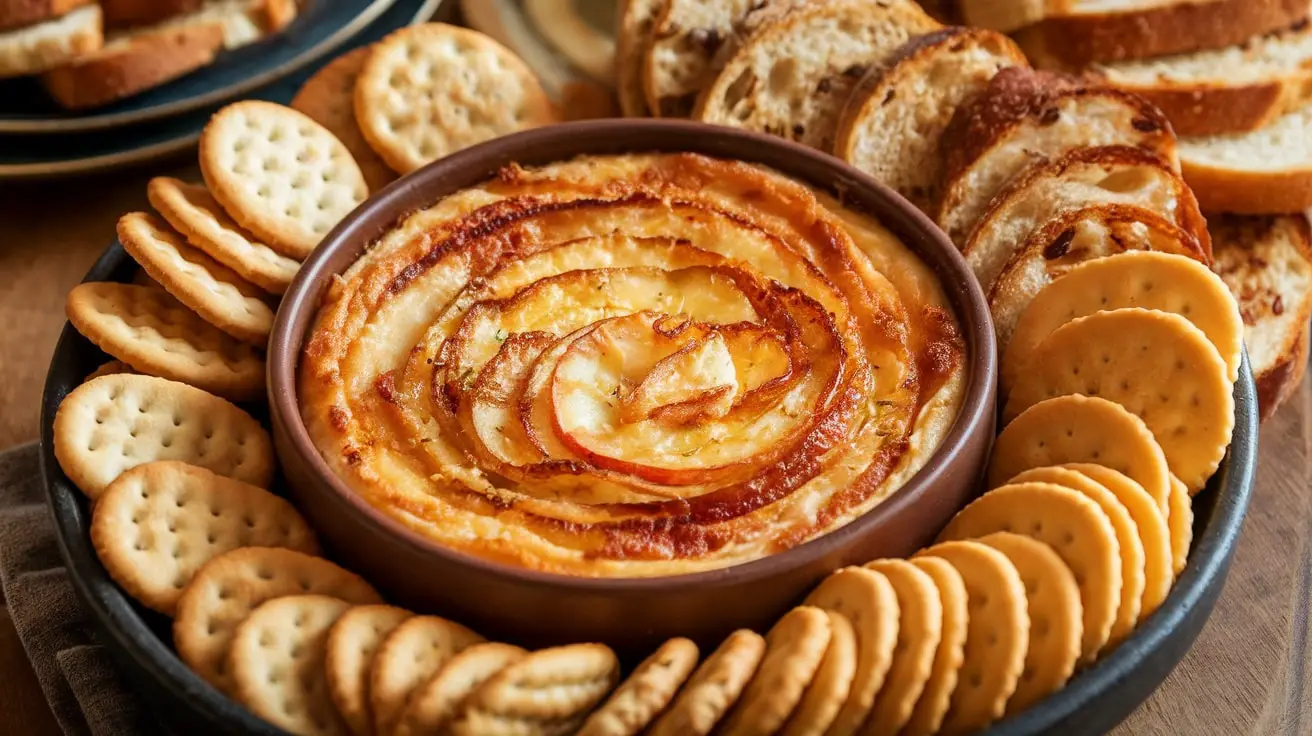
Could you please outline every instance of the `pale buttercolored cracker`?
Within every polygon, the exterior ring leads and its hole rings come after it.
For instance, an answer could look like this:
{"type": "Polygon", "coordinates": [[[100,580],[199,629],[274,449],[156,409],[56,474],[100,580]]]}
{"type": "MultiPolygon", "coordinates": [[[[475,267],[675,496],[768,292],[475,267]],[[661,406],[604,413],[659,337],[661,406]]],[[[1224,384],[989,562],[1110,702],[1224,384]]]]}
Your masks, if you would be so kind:
{"type": "Polygon", "coordinates": [[[56,457],[70,480],[94,500],[123,471],[155,460],[179,460],[261,487],[268,487],[274,472],[274,454],[269,434],[250,415],[228,402],[199,389],[162,378],[130,374],[117,374],[97,378],[78,387],[62,400],[53,425],[56,457]]]}
{"type": "Polygon", "coordinates": [[[892,586],[897,598],[900,617],[896,644],[889,672],[861,733],[896,733],[907,724],[932,672],[936,653],[943,635],[944,612],[939,588],[929,574],[909,561],[892,559],[869,562],[865,567],[884,576],[892,586]]]}
{"type": "Polygon", "coordinates": [[[327,129],[299,111],[269,102],[249,100],[231,104],[213,116],[201,136],[199,162],[208,189],[231,217],[270,246],[293,258],[305,259],[332,228],[368,196],[368,187],[359,167],[343,143],[327,129]]]}
{"type": "Polygon", "coordinates": [[[356,119],[371,147],[395,170],[406,174],[458,150],[497,137],[555,121],[551,103],[532,71],[514,54],[490,38],[475,31],[439,23],[427,23],[396,31],[375,46],[356,83],[354,107],[356,119]]]}
{"type": "Polygon", "coordinates": [[[371,736],[374,732],[368,692],[370,671],[376,651],[388,634],[403,622],[413,616],[411,612],[388,605],[366,605],[353,608],[336,621],[328,635],[325,658],[325,673],[333,702],[352,732],[358,736],[371,736]]]}
{"type": "Polygon", "coordinates": [[[228,655],[228,666],[236,698],[256,715],[277,727],[306,736],[345,736],[350,733],[345,722],[333,707],[324,673],[325,644],[330,626],[352,606],[346,601],[323,595],[291,595],[270,600],[259,605],[235,630],[228,655]]]}
{"type": "Polygon", "coordinates": [[[233,693],[227,657],[235,630],[264,601],[285,596],[311,594],[330,596],[355,604],[380,604],[381,599],[371,586],[360,577],[324,559],[287,549],[256,547],[244,547],[221,555],[204,564],[191,580],[178,603],[173,628],[174,643],[180,658],[197,674],[226,693],[233,693]]]}
{"type": "Polygon", "coordinates": [[[440,670],[453,656],[468,647],[483,641],[481,636],[459,624],[437,616],[417,616],[407,620],[395,628],[379,646],[371,666],[369,691],[376,732],[389,735],[397,726],[413,693],[440,670]]]}
{"type": "Polygon", "coordinates": [[[354,99],[356,82],[365,63],[372,51],[372,46],[367,46],[353,50],[331,61],[306,81],[291,102],[291,107],[307,115],[333,133],[348,149],[360,167],[369,189],[376,192],[396,179],[397,175],[369,145],[355,120],[354,99]]]}
{"type": "Polygon", "coordinates": [[[456,654],[430,679],[413,694],[395,732],[396,736],[417,736],[440,733],[455,716],[460,705],[489,678],[527,655],[525,650],[508,644],[487,642],[473,645],[456,654]]]}
{"type": "Polygon", "coordinates": [[[118,222],[118,236],[125,249],[163,288],[210,323],[234,337],[260,347],[265,347],[274,319],[274,312],[262,299],[259,291],[236,274],[204,253],[186,244],[181,237],[153,215],[137,212],[124,215],[118,222]]]}
{"type": "Polygon", "coordinates": [[[820,736],[825,733],[836,717],[847,699],[856,673],[859,651],[853,626],[843,615],[834,611],[826,611],[830,624],[830,637],[824,657],[791,716],[781,732],[781,736],[820,736]]]}
{"type": "Polygon", "coordinates": [[[675,638],[666,642],[638,666],[597,711],[590,716],[579,732],[579,736],[633,736],[641,732],[670,702],[698,663],[698,647],[686,638],[675,638]]]}
{"type": "Polygon", "coordinates": [[[201,250],[246,280],[271,294],[280,295],[285,292],[300,268],[300,262],[275,251],[244,230],[231,219],[203,185],[186,183],[170,177],[156,177],[149,182],[147,191],[150,203],[170,225],[185,237],[188,243],[201,250]]]}
{"type": "Polygon", "coordinates": [[[751,630],[742,629],[734,632],[698,667],[671,705],[658,719],[649,732],[650,736],[707,736],[734,704],[755,673],[766,649],[765,639],[751,630]]]}
{"type": "Polygon", "coordinates": [[[723,732],[746,736],[772,736],[783,726],[796,708],[825,656],[831,636],[830,619],[825,610],[814,606],[802,605],[785,614],[766,635],[766,651],[759,667],[723,726],[723,732]]]}
{"type": "Polygon", "coordinates": [[[288,548],[315,555],[319,550],[312,529],[290,503],[267,491],[183,462],[159,461],[133,467],[111,483],[94,507],[90,535],[98,556],[116,582],[138,601],[166,615],[173,615],[182,592],[200,567],[214,557],[237,548],[251,546],[288,548]]]}
{"type": "Polygon", "coordinates": [[[128,284],[104,282],[80,284],[70,291],[66,301],[66,314],[75,328],[103,351],[126,362],[140,372],[189,384],[223,397],[239,401],[254,399],[263,395],[265,382],[265,360],[251,345],[239,341],[208,323],[164,291],[128,284]]]}

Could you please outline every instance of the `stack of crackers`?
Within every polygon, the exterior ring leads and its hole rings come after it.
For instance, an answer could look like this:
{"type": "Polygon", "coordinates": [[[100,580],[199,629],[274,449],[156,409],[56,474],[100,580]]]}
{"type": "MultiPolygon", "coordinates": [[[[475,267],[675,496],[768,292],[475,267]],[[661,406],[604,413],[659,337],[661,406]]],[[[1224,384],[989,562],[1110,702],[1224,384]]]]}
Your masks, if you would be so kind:
{"type": "Polygon", "coordinates": [[[212,63],[221,52],[245,46],[286,28],[298,16],[297,0],[0,0],[0,78],[36,75],[57,104],[73,111],[100,107],[149,90],[212,63]]]}

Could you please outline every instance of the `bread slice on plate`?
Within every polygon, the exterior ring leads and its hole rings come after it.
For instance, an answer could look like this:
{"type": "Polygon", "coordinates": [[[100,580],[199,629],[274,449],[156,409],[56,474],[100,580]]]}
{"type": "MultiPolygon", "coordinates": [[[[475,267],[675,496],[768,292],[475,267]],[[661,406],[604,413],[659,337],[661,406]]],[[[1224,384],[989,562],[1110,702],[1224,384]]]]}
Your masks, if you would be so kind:
{"type": "Polygon", "coordinates": [[[105,17],[106,28],[120,28],[153,25],[175,17],[197,11],[205,4],[205,0],[99,0],[105,17]]]}
{"type": "Polygon", "coordinates": [[[654,22],[665,0],[623,0],[618,12],[616,35],[615,84],[622,113],[627,117],[644,117],[649,114],[643,83],[644,61],[654,22]]]}
{"type": "Polygon", "coordinates": [[[91,3],[95,0],[0,0],[0,31],[10,30],[51,20],[61,17],[75,9],[91,3]]]}
{"type": "Polygon", "coordinates": [[[1298,107],[1312,97],[1312,24],[1304,22],[1295,27],[1224,48],[1147,60],[1130,61],[1094,66],[1088,70],[1111,84],[1144,97],[1161,109],[1169,118],[1176,133],[1181,136],[1207,136],[1248,131],[1263,127],[1282,114],[1298,107]]]}
{"type": "Polygon", "coordinates": [[[987,291],[1018,248],[1024,246],[1032,235],[1068,210],[1110,205],[1128,205],[1140,207],[1165,217],[1201,245],[1204,255],[1210,254],[1206,225],[1193,196],[1184,182],[1166,163],[1152,153],[1132,147],[1109,146],[1077,149],[1058,159],[1030,168],[995,198],[966,241],[962,252],[983,287],[987,291]]]}
{"type": "Polygon", "coordinates": [[[788,138],[827,152],[832,150],[841,112],[852,90],[869,69],[887,59],[910,38],[941,27],[911,0],[828,0],[824,2],[799,3],[788,11],[770,15],[749,33],[699,99],[693,116],[700,121],[765,132],[788,138]]]}
{"type": "Polygon", "coordinates": [[[119,33],[110,37],[104,48],[43,73],[42,82],[54,99],[63,107],[76,110],[97,107],[140,93],[186,74],[210,63],[221,50],[235,48],[248,44],[262,37],[262,4],[254,5],[248,0],[223,0],[206,4],[200,11],[153,26],[119,33]]]}
{"type": "Polygon", "coordinates": [[[56,19],[25,27],[0,33],[0,78],[36,74],[65,63],[81,55],[95,51],[103,45],[102,13],[98,5],[87,5],[75,9],[56,19]]]}
{"type": "Polygon", "coordinates": [[[1005,32],[1012,32],[1044,20],[1050,12],[1059,12],[1072,4],[1072,0],[956,0],[956,7],[962,23],[969,26],[975,26],[1005,32]]]}
{"type": "Polygon", "coordinates": [[[1001,68],[1028,65],[1022,52],[1008,37],[995,31],[950,26],[909,40],[885,63],[874,67],[858,86],[847,103],[840,119],[834,153],[893,188],[926,212],[937,201],[945,164],[941,138],[957,107],[980,92],[1001,68]]]}
{"type": "Polygon", "coordinates": [[[1166,118],[1154,106],[1131,94],[1063,75],[1013,66],[999,72],[979,95],[958,109],[942,138],[947,155],[943,196],[937,210],[937,222],[960,247],[995,195],[1016,176],[1034,164],[1059,157],[1076,148],[1113,145],[1137,147],[1157,156],[1173,168],[1178,164],[1174,136],[1166,118]]]}
{"type": "Polygon", "coordinates": [[[1302,214],[1272,217],[1213,216],[1210,224],[1214,246],[1215,261],[1214,268],[1236,296],[1245,326],[1244,337],[1256,381],[1261,415],[1266,419],[1292,394],[1302,380],[1308,362],[1309,320],[1312,315],[1312,239],[1307,220],[1302,214]]]}
{"type": "Polygon", "coordinates": [[[733,36],[739,33],[749,12],[761,8],[760,0],[665,0],[664,7],[655,20],[643,62],[643,84],[647,106],[657,117],[688,117],[692,111],[699,93],[713,78],[719,67],[725,60],[722,55],[717,65],[717,54],[733,36]]]}
{"type": "Polygon", "coordinates": [[[1250,214],[1277,214],[1303,211],[1312,207],[1312,101],[1277,118],[1269,125],[1251,132],[1218,136],[1181,138],[1179,144],[1180,158],[1185,178],[1194,189],[1205,211],[1250,214]]]}
{"type": "MultiPolygon", "coordinates": [[[[1038,67],[1079,68],[1093,63],[1157,57],[1225,47],[1242,43],[1251,38],[1293,26],[1309,16],[1309,3],[1305,0],[1063,0],[1048,4],[1045,19],[1018,31],[1017,40],[1038,67]]],[[[961,0],[963,6],[984,4],[990,0],[961,0]]]]}
{"type": "Polygon", "coordinates": [[[1209,257],[1195,236],[1157,212],[1142,206],[1121,204],[1091,204],[1083,207],[1067,209],[1030,234],[1016,249],[988,290],[988,297],[1001,353],[1009,342],[1021,314],[1042,289],[1074,266],[1084,261],[1132,250],[1148,250],[1183,255],[1207,264],[1209,257]]]}

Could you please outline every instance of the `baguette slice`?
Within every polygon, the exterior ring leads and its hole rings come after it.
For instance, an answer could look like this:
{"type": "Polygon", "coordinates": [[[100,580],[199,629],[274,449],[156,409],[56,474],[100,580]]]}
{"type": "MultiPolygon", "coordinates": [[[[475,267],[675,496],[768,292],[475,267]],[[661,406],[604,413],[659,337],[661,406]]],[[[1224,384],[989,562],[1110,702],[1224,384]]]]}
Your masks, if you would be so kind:
{"type": "Polygon", "coordinates": [[[99,0],[104,13],[106,28],[121,28],[154,25],[175,17],[195,12],[204,4],[204,0],[99,0]]]}
{"type": "Polygon", "coordinates": [[[902,46],[887,63],[877,66],[864,78],[847,103],[839,123],[835,154],[893,188],[926,212],[937,201],[945,167],[941,137],[957,108],[981,91],[1001,68],[1027,65],[1024,55],[1005,35],[989,30],[951,27],[914,38],[902,46]]]}
{"type": "Polygon", "coordinates": [[[769,18],[751,31],[700,97],[693,117],[702,121],[774,134],[831,152],[841,111],[852,90],[868,69],[890,57],[907,39],[941,27],[910,0],[832,0],[804,4],[769,18]]]}
{"type": "Polygon", "coordinates": [[[241,47],[256,40],[264,34],[258,22],[263,9],[245,0],[221,0],[206,5],[197,12],[148,28],[124,32],[112,37],[103,48],[43,74],[42,81],[50,95],[63,107],[74,110],[96,107],[129,97],[177,78],[210,63],[221,49],[241,47]]]}
{"type": "Polygon", "coordinates": [[[665,0],[623,0],[618,13],[616,57],[615,66],[616,79],[615,83],[622,113],[627,117],[645,117],[649,114],[643,83],[646,48],[650,42],[652,28],[665,0]]]}
{"type": "MultiPolygon", "coordinates": [[[[1065,211],[1034,232],[1018,247],[989,290],[988,297],[1001,355],[1009,343],[1021,315],[1041,290],[1079,263],[1132,250],[1146,250],[1182,255],[1206,264],[1209,258],[1195,237],[1158,213],[1140,206],[1120,204],[1097,204],[1065,211]]],[[[1015,375],[1003,376],[1003,385],[1015,385],[1015,375]]]]}
{"type": "Polygon", "coordinates": [[[1029,169],[996,197],[971,234],[962,252],[985,291],[989,289],[1019,247],[1023,247],[1035,233],[1066,211],[1108,205],[1136,206],[1161,215],[1193,238],[1206,258],[1210,253],[1207,229],[1195,199],[1179,175],[1153,154],[1132,147],[1111,146],[1077,149],[1059,159],[1029,169]]]}
{"type": "Polygon", "coordinates": [[[1263,127],[1279,116],[1300,106],[1312,96],[1312,25],[1304,22],[1293,28],[1253,39],[1226,48],[1140,61],[1129,61],[1091,67],[1090,71],[1100,76],[1108,83],[1143,97],[1161,109],[1169,118],[1176,133],[1181,136],[1208,136],[1248,131],[1263,127]]]}
{"type": "MultiPolygon", "coordinates": [[[[1046,19],[1018,31],[1017,40],[1037,66],[1056,68],[1080,68],[1093,63],[1150,58],[1232,46],[1252,38],[1293,26],[1309,16],[1309,2],[1303,0],[1074,0],[1046,10],[1046,19]]],[[[961,0],[963,6],[979,4],[985,0],[961,0]]]]}
{"type": "Polygon", "coordinates": [[[1154,106],[1128,93],[1053,73],[1013,67],[1001,70],[980,95],[958,109],[942,138],[947,152],[944,193],[938,208],[938,222],[956,244],[963,246],[972,228],[988,207],[990,201],[1012,179],[1033,164],[1056,158],[1076,148],[1113,145],[1139,147],[1161,158],[1172,168],[1178,167],[1174,136],[1167,120],[1154,106]]]}
{"type": "Polygon", "coordinates": [[[103,45],[102,13],[98,5],[88,5],[75,9],[59,18],[23,28],[0,33],[0,78],[36,74],[68,62],[78,56],[96,51],[103,45]]]}
{"type": "Polygon", "coordinates": [[[1231,289],[1238,301],[1245,326],[1245,340],[1256,382],[1261,416],[1266,419],[1292,394],[1302,380],[1308,360],[1308,327],[1312,312],[1312,238],[1306,218],[1302,214],[1276,217],[1214,217],[1210,223],[1216,260],[1214,268],[1231,289]]]}
{"type": "Polygon", "coordinates": [[[1280,117],[1266,127],[1246,133],[1196,138],[1182,138],[1179,143],[1180,156],[1185,179],[1194,189],[1205,211],[1250,214],[1279,214],[1303,211],[1312,207],[1312,101],[1280,117]]]}
{"type": "Polygon", "coordinates": [[[666,0],[663,11],[656,18],[644,59],[643,84],[647,106],[656,117],[687,117],[691,114],[698,94],[713,78],[718,69],[717,54],[727,40],[739,33],[748,13],[759,6],[758,0],[666,0]]]}
{"type": "Polygon", "coordinates": [[[0,32],[41,23],[61,17],[75,9],[89,4],[95,0],[0,0],[0,32]]]}

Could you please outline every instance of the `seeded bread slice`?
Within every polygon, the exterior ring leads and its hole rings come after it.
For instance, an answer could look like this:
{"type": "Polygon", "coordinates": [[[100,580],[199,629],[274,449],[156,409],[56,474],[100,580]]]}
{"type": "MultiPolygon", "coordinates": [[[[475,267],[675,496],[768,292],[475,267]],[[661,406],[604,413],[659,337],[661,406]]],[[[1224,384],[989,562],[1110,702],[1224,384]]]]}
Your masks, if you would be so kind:
{"type": "Polygon", "coordinates": [[[855,85],[871,67],[882,62],[913,36],[925,34],[941,27],[910,0],[830,0],[803,4],[768,19],[752,30],[700,97],[693,117],[701,121],[776,134],[828,152],[832,150],[841,111],[855,85]]]}
{"type": "Polygon", "coordinates": [[[1306,218],[1300,215],[1273,217],[1213,217],[1210,223],[1215,252],[1215,270],[1231,289],[1238,301],[1245,326],[1245,340],[1256,381],[1261,414],[1264,419],[1272,415],[1302,381],[1308,359],[1308,326],[1312,311],[1312,238],[1306,218]]]}
{"type": "Polygon", "coordinates": [[[1077,149],[1059,159],[1030,168],[995,198],[968,238],[963,253],[984,289],[989,289],[1018,247],[1026,243],[1033,234],[1067,210],[1115,204],[1137,206],[1162,215],[1202,244],[1204,254],[1210,254],[1206,224],[1190,191],[1181,178],[1157,156],[1137,148],[1118,146],[1077,149]]]}
{"type": "Polygon", "coordinates": [[[1312,101],[1278,118],[1270,124],[1252,132],[1217,136],[1181,138],[1179,145],[1181,163],[1185,178],[1194,189],[1205,211],[1250,214],[1278,214],[1304,211],[1312,207],[1312,101]]]}
{"type": "Polygon", "coordinates": [[[947,152],[944,193],[938,208],[938,223],[960,247],[993,198],[1009,181],[1033,164],[1056,158],[1074,149],[1093,146],[1122,145],[1140,148],[1161,158],[1173,168],[1177,166],[1176,142],[1166,118],[1154,106],[1128,93],[1053,73],[1013,67],[998,72],[980,95],[958,109],[942,138],[947,152]]]}
{"type": "Polygon", "coordinates": [[[1146,98],[1165,113],[1179,136],[1207,136],[1249,131],[1265,126],[1281,115],[1300,106],[1312,96],[1312,26],[1305,22],[1293,28],[1252,39],[1231,47],[1153,59],[1092,66],[1089,71],[1100,76],[1108,83],[1146,98]]]}
{"type": "Polygon", "coordinates": [[[36,74],[65,63],[81,55],[93,52],[103,45],[102,13],[98,5],[88,5],[73,10],[56,19],[25,27],[0,33],[0,78],[36,74]]]}
{"type": "Polygon", "coordinates": [[[950,27],[917,37],[904,44],[887,63],[879,65],[869,72],[848,101],[839,123],[835,154],[889,185],[926,212],[938,199],[945,159],[941,138],[956,109],[983,89],[1000,68],[1027,65],[1023,52],[1003,34],[989,30],[950,27]]]}
{"type": "Polygon", "coordinates": [[[700,92],[713,78],[718,69],[717,54],[727,40],[739,32],[748,13],[761,5],[760,0],[667,0],[663,10],[655,21],[644,60],[643,83],[647,107],[658,117],[686,117],[690,115],[700,92]]]}
{"type": "Polygon", "coordinates": [[[1149,250],[1183,255],[1208,264],[1203,247],[1193,235],[1157,212],[1141,206],[1122,204],[1091,204],[1083,207],[1067,209],[1030,234],[1017,248],[988,291],[988,295],[1000,352],[1004,351],[1024,310],[1043,288],[1081,262],[1132,250],[1149,250]]]}
{"type": "MultiPolygon", "coordinates": [[[[1248,39],[1290,27],[1309,17],[1308,0],[1074,0],[1064,9],[1047,9],[1045,19],[1018,31],[1017,39],[1037,66],[1052,68],[1079,68],[1093,63],[1157,57],[1225,47],[1241,43],[1248,39]]],[[[983,0],[962,0],[963,5],[978,4],[983,0]]]]}
{"type": "Polygon", "coordinates": [[[616,34],[615,84],[622,113],[627,117],[644,117],[649,114],[643,83],[644,60],[655,20],[666,0],[623,0],[618,15],[616,34]]]}
{"type": "Polygon", "coordinates": [[[62,17],[74,9],[90,4],[93,0],[0,0],[0,31],[4,31],[40,23],[62,17]]]}

